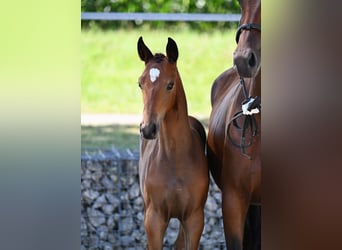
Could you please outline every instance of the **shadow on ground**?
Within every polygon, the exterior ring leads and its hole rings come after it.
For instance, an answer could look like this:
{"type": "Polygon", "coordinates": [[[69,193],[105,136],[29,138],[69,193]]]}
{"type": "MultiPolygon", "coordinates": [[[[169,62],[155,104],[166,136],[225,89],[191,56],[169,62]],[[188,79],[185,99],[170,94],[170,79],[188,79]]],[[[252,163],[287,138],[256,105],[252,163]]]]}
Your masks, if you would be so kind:
{"type": "Polygon", "coordinates": [[[139,126],[133,125],[106,125],[104,126],[81,126],[81,143],[82,149],[89,148],[110,148],[114,146],[116,148],[122,148],[139,149],[139,126]]]}
{"type": "MultiPolygon", "coordinates": [[[[82,149],[93,148],[109,148],[114,147],[119,149],[122,148],[128,148],[136,150],[140,149],[139,148],[139,125],[108,125],[100,126],[81,126],[81,143],[82,149]]],[[[207,131],[208,122],[208,118],[201,120],[202,124],[204,125],[207,131]]]]}

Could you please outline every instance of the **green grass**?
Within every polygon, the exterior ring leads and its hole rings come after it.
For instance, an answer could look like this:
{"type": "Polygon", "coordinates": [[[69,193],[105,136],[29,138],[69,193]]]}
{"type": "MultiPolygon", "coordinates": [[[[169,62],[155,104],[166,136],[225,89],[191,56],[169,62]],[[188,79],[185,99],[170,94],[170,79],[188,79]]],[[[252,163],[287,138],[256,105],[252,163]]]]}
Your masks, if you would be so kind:
{"type": "Polygon", "coordinates": [[[178,68],[183,81],[188,103],[189,114],[200,115],[207,118],[210,113],[210,91],[213,81],[219,74],[232,65],[232,55],[236,45],[234,41],[235,30],[217,31],[202,33],[180,28],[176,30],[170,31],[160,30],[115,30],[111,31],[89,30],[83,30],[81,36],[81,61],[82,65],[81,76],[82,91],[81,96],[82,100],[81,107],[81,113],[111,113],[140,114],[142,110],[141,92],[137,85],[137,80],[144,68],[144,63],[139,59],[136,47],[139,36],[143,36],[145,43],[153,53],[160,52],[164,53],[168,36],[172,37],[177,43],[179,50],[178,68]]]}

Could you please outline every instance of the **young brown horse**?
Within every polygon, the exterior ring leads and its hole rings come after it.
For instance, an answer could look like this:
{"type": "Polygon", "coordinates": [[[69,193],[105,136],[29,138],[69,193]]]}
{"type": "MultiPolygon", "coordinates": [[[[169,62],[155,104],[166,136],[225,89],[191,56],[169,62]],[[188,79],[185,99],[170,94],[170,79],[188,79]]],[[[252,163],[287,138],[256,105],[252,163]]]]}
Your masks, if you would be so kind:
{"type": "Polygon", "coordinates": [[[180,222],[179,234],[175,244],[175,249],[197,249],[204,225],[204,208],[207,197],[209,182],[209,172],[205,155],[205,147],[206,137],[204,128],[198,120],[188,116],[186,99],[181,79],[177,69],[178,49],[175,42],[169,37],[166,49],[167,56],[158,53],[153,55],[140,36],[138,43],[138,54],[145,63],[145,69],[139,79],[139,86],[142,91],[144,107],[142,122],[140,126],[141,134],[139,167],[140,187],[144,202],[144,221],[149,249],[162,249],[164,234],[168,225],[170,218],[178,218],[180,222]]]}
{"type": "MultiPolygon", "coordinates": [[[[215,181],[222,191],[222,209],[227,250],[237,250],[246,249],[247,245],[243,243],[243,236],[246,217],[250,204],[261,204],[260,188],[261,184],[260,134],[261,119],[260,114],[261,82],[261,29],[260,0],[239,0],[242,11],[242,15],[236,37],[237,47],[234,53],[234,66],[221,74],[214,82],[211,94],[212,110],[209,122],[208,143],[208,155],[209,167],[215,181]]],[[[256,207],[254,218],[246,223],[250,225],[256,219],[257,226],[256,233],[260,233],[260,207],[256,207]]],[[[252,249],[260,247],[256,241],[252,249]]]]}

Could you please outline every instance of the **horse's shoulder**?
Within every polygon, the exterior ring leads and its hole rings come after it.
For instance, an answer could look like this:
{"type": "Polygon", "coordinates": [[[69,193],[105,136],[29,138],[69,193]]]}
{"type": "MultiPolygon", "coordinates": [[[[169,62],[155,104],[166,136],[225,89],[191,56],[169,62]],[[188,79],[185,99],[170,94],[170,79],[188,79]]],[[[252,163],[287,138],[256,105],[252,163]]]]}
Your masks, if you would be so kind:
{"type": "Polygon", "coordinates": [[[235,69],[233,68],[229,68],[218,76],[215,80],[212,86],[211,91],[211,105],[213,106],[215,102],[219,99],[225,94],[226,90],[230,88],[230,86],[234,83],[234,79],[238,76],[235,69]]]}

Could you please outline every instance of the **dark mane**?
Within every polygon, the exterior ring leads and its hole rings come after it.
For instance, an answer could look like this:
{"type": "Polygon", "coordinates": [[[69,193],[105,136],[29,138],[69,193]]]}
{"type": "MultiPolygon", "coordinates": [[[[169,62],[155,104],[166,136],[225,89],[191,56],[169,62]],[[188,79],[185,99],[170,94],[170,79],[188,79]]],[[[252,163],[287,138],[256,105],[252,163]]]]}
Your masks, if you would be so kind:
{"type": "Polygon", "coordinates": [[[160,53],[156,53],[153,58],[152,60],[157,63],[161,63],[164,59],[165,57],[166,59],[166,56],[160,53]]]}

